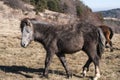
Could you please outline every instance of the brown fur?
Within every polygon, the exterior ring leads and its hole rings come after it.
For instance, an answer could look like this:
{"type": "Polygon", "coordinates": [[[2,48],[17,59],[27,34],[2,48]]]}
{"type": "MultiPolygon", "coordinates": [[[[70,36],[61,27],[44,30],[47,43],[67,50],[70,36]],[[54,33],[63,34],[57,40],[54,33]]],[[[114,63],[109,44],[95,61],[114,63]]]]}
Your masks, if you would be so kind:
{"type": "Polygon", "coordinates": [[[105,25],[100,25],[99,27],[101,28],[103,32],[106,39],[106,44],[107,46],[107,42],[110,46],[110,50],[112,53],[113,49],[112,42],[111,40],[113,36],[113,32],[111,28],[105,25]]]}

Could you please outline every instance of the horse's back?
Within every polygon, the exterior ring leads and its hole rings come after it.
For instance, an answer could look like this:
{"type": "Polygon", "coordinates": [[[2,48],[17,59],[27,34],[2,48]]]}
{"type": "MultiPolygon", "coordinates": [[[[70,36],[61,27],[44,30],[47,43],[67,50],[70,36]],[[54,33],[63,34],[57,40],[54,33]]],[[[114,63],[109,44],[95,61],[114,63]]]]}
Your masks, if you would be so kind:
{"type": "Polygon", "coordinates": [[[88,23],[83,23],[81,24],[82,23],[78,24],[78,30],[82,32],[83,32],[84,40],[88,42],[91,42],[95,40],[96,41],[98,37],[98,33],[99,31],[97,27],[92,24],[88,23]]]}
{"type": "Polygon", "coordinates": [[[64,34],[63,32],[62,35],[59,41],[60,44],[59,45],[60,47],[63,51],[74,52],[81,50],[85,47],[87,48],[88,45],[90,49],[90,46],[96,46],[98,41],[99,33],[98,35],[99,31],[98,28],[91,24],[87,23],[78,23],[77,25],[76,23],[73,29],[75,29],[73,31],[71,30],[69,31],[68,29],[68,33],[66,30],[64,34]]]}
{"type": "Polygon", "coordinates": [[[98,26],[102,29],[103,32],[109,32],[109,27],[105,25],[100,25],[102,26],[98,26]]]}
{"type": "Polygon", "coordinates": [[[111,40],[113,36],[114,35],[113,30],[109,27],[105,25],[100,25],[99,27],[101,28],[106,38],[107,34],[111,40]]]}

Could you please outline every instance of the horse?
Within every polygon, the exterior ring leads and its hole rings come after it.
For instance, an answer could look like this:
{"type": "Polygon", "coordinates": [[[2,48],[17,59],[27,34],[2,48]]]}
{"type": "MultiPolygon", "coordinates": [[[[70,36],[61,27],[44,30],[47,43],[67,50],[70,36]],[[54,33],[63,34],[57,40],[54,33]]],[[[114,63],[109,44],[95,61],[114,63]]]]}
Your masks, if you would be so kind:
{"type": "Polygon", "coordinates": [[[25,18],[20,21],[21,36],[21,45],[24,49],[25,48],[29,45],[31,41],[35,41],[41,43],[44,47],[46,51],[45,66],[43,73],[43,76],[48,78],[48,68],[50,64],[54,54],[58,57],[62,64],[66,72],[67,78],[72,77],[72,75],[68,68],[65,57],[65,53],[70,54],[74,53],[78,51],[82,50],[87,54],[88,58],[85,65],[83,66],[83,70],[82,72],[83,76],[86,76],[86,72],[89,71],[89,65],[93,62],[95,66],[95,75],[93,79],[96,80],[99,78],[100,78],[99,61],[100,61],[102,53],[104,52],[104,44],[105,39],[101,29],[98,28],[91,24],[82,22],[80,24],[80,22],[73,24],[61,25],[57,25],[49,24],[46,22],[39,22],[30,18],[25,18]]]}
{"type": "Polygon", "coordinates": [[[105,25],[101,25],[97,27],[101,28],[106,39],[105,46],[106,44],[106,48],[108,43],[110,47],[109,47],[111,52],[113,52],[113,48],[112,41],[111,40],[114,34],[112,29],[109,27],[105,25]]]}

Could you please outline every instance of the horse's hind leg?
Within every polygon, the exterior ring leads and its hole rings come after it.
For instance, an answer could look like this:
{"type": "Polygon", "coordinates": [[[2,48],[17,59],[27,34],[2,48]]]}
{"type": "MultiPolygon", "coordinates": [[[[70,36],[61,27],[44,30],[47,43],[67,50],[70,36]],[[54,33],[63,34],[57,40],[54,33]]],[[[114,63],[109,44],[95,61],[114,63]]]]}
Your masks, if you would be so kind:
{"type": "Polygon", "coordinates": [[[98,53],[94,53],[92,56],[92,59],[95,66],[95,76],[93,80],[98,80],[96,79],[100,78],[100,74],[99,65],[99,59],[100,59],[98,55],[96,54],[98,53]]]}
{"type": "Polygon", "coordinates": [[[109,46],[111,52],[113,52],[112,42],[109,37],[110,35],[110,34],[109,32],[107,36],[106,34],[106,40],[107,40],[105,44],[107,48],[107,43],[109,43],[110,48],[109,46]]]}
{"type": "Polygon", "coordinates": [[[68,68],[67,65],[65,57],[65,54],[61,53],[58,53],[57,55],[61,62],[66,72],[67,76],[67,78],[72,77],[72,74],[70,73],[68,68]]]}
{"type": "Polygon", "coordinates": [[[105,44],[106,48],[110,48],[110,51],[113,52],[113,48],[112,41],[111,40],[107,40],[105,44]],[[109,46],[107,46],[107,43],[109,43],[109,46]]]}
{"type": "Polygon", "coordinates": [[[110,47],[106,45],[108,44],[107,43],[109,42],[105,41],[105,47],[108,48],[110,47]]]}
{"type": "Polygon", "coordinates": [[[89,67],[90,63],[93,62],[95,66],[95,75],[94,80],[98,80],[96,79],[100,78],[99,64],[99,59],[101,58],[97,55],[97,51],[95,46],[93,45],[90,46],[90,47],[84,50],[87,54],[89,58],[85,65],[84,65],[83,69],[85,72],[84,67],[86,68],[89,67]]]}
{"type": "Polygon", "coordinates": [[[82,73],[83,77],[86,76],[86,72],[90,71],[89,70],[89,65],[91,64],[92,60],[89,58],[86,63],[83,67],[83,72],[82,73]]]}
{"type": "Polygon", "coordinates": [[[95,66],[95,78],[94,76],[93,80],[98,80],[96,79],[100,78],[100,73],[99,66],[95,66]]]}
{"type": "Polygon", "coordinates": [[[109,42],[110,47],[110,51],[113,52],[113,48],[112,41],[109,42]]]}

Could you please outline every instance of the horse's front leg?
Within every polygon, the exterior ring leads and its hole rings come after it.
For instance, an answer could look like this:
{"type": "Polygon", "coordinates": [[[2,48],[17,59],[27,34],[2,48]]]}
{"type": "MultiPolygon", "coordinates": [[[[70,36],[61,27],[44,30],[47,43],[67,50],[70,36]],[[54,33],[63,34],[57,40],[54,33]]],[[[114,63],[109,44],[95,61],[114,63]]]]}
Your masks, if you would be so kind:
{"type": "Polygon", "coordinates": [[[50,52],[46,54],[45,64],[45,68],[43,74],[44,77],[48,78],[48,68],[50,64],[53,57],[53,53],[50,52]]]}
{"type": "Polygon", "coordinates": [[[70,73],[66,62],[65,55],[64,53],[58,53],[57,55],[61,62],[66,72],[67,76],[67,78],[72,77],[72,74],[70,73]]]}

